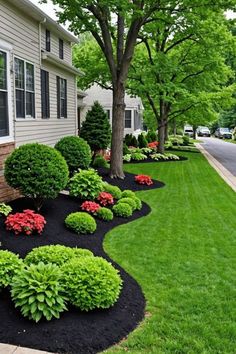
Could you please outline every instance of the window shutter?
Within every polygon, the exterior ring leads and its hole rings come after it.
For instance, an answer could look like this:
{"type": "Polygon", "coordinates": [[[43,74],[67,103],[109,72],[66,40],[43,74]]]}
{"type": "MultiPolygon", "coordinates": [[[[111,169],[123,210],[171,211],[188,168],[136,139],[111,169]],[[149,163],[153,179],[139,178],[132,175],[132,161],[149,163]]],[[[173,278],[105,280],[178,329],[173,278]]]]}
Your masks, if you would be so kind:
{"type": "Polygon", "coordinates": [[[49,90],[49,74],[47,71],[43,70],[41,70],[41,102],[42,114],[42,118],[49,118],[50,116],[50,109],[49,90]]]}
{"type": "Polygon", "coordinates": [[[61,106],[60,103],[60,77],[57,76],[57,118],[60,118],[61,117],[60,106],[61,106]]]}
{"type": "Polygon", "coordinates": [[[67,80],[65,80],[65,108],[64,117],[67,118],[67,80]]]}

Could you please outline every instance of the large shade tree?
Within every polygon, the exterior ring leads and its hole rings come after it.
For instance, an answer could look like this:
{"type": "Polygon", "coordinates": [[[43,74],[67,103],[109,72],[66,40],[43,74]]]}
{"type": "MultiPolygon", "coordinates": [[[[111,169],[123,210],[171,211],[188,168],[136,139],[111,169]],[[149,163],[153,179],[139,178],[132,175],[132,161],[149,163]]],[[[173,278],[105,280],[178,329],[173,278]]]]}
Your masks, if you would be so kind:
{"type": "Polygon", "coordinates": [[[142,27],[148,24],[154,23],[158,24],[166,21],[166,13],[168,18],[173,18],[177,24],[184,11],[191,12],[198,9],[206,9],[210,7],[217,8],[221,7],[228,8],[235,5],[235,0],[218,0],[216,5],[212,0],[202,0],[199,3],[188,0],[172,0],[168,1],[164,0],[96,0],[53,0],[53,4],[58,4],[62,10],[59,15],[60,22],[70,21],[70,30],[79,35],[88,32],[93,36],[100,49],[109,70],[109,75],[113,93],[112,143],[111,174],[112,177],[124,177],[123,171],[122,154],[125,102],[124,102],[126,83],[130,67],[139,33],[142,27]]]}

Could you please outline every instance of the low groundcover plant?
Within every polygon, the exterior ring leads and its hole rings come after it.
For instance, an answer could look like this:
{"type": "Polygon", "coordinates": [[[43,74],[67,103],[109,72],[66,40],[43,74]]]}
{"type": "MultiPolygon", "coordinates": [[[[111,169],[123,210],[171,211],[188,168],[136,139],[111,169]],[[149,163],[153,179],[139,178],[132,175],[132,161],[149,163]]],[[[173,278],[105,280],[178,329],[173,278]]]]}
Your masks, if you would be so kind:
{"type": "Polygon", "coordinates": [[[34,232],[41,234],[43,230],[46,223],[46,222],[43,216],[34,212],[33,210],[27,209],[20,213],[20,212],[13,214],[9,214],[5,221],[6,229],[10,231],[14,231],[16,235],[21,234],[31,235],[34,232]]]}
{"type": "Polygon", "coordinates": [[[102,206],[112,205],[114,204],[114,200],[112,194],[111,194],[107,192],[101,192],[98,197],[97,199],[102,206]]]}
{"type": "Polygon", "coordinates": [[[86,201],[81,204],[81,209],[84,211],[91,213],[98,213],[96,212],[100,209],[100,205],[98,203],[91,201],[86,201]]]}

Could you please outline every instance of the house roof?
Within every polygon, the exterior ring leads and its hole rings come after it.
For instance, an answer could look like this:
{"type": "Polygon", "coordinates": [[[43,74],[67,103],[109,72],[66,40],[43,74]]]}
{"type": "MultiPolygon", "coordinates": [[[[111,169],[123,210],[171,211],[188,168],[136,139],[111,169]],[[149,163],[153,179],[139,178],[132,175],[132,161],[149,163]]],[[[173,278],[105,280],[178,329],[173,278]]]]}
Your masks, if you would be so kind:
{"type": "Polygon", "coordinates": [[[77,43],[79,42],[78,38],[73,35],[65,29],[35,5],[29,0],[7,0],[11,3],[17,8],[21,10],[22,12],[27,13],[27,15],[39,22],[43,22],[46,23],[48,29],[53,31],[57,33],[63,39],[73,43],[77,43]]]}
{"type": "Polygon", "coordinates": [[[57,56],[53,54],[48,52],[42,51],[42,60],[47,61],[47,62],[52,64],[69,72],[78,76],[84,76],[84,73],[78,69],[57,57],[57,56]]]}

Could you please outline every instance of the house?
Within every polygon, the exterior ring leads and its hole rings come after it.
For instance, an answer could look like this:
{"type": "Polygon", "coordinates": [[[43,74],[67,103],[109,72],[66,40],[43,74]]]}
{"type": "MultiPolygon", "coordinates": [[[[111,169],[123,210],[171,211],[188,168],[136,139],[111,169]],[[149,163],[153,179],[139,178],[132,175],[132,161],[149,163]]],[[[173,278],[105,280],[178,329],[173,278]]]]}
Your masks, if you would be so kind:
{"type": "MultiPolygon", "coordinates": [[[[112,116],[112,90],[107,90],[102,88],[96,84],[91,87],[85,91],[86,95],[83,100],[83,106],[80,110],[81,123],[85,119],[87,111],[91,108],[94,102],[97,101],[102,105],[103,108],[107,113],[111,124],[112,116]]],[[[124,135],[132,133],[143,128],[142,123],[143,109],[143,105],[140,97],[132,97],[126,93],[125,98],[125,115],[124,120],[125,126],[124,135]]]]}
{"type": "Polygon", "coordinates": [[[13,197],[12,192],[4,183],[3,172],[3,163],[7,155],[17,146],[31,142],[38,142],[53,146],[62,137],[68,135],[77,135],[78,128],[77,109],[77,94],[76,77],[82,73],[72,65],[72,45],[78,42],[77,38],[63,28],[28,0],[0,0],[0,188],[0,200],[5,200],[13,197]]]}

